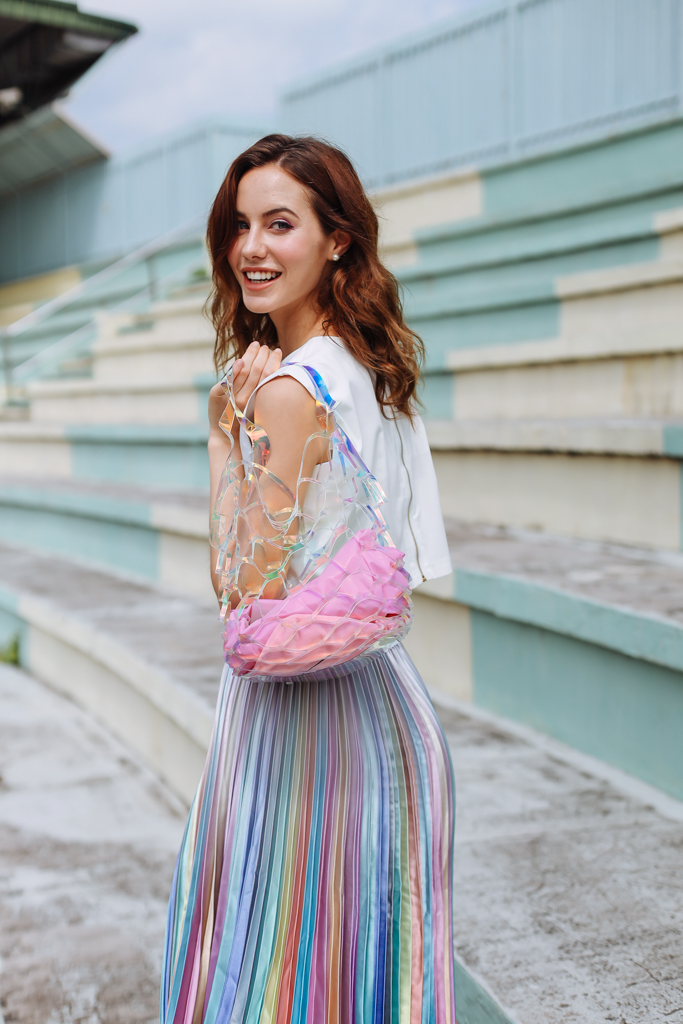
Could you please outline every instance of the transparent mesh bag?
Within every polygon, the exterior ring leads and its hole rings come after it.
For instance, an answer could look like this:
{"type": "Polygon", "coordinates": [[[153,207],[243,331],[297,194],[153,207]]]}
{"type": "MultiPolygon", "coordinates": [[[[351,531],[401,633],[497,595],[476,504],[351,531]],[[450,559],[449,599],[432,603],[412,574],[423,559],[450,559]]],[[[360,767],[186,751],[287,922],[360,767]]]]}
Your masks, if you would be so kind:
{"type": "Polygon", "coordinates": [[[217,553],[225,659],[237,674],[293,677],[326,666],[337,665],[394,642],[409,631],[411,606],[409,577],[403,566],[403,553],[393,546],[381,510],[386,496],[334,416],[334,404],[320,375],[310,367],[302,367],[313,384],[318,429],[305,444],[322,443],[324,455],[311,476],[304,476],[301,468],[294,493],[268,468],[271,446],[267,433],[236,408],[230,373],[222,383],[229,400],[220,424],[231,439],[236,416],[253,446],[247,460],[234,444],[222,474],[211,523],[211,542],[217,553]]]}

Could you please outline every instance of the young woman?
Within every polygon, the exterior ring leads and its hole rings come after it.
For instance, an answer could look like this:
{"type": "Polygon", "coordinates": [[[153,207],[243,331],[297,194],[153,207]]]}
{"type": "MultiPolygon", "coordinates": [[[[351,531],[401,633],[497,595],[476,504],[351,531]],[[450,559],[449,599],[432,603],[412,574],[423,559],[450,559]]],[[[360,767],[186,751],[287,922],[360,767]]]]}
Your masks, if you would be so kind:
{"type": "Polygon", "coordinates": [[[422,343],[403,322],[397,283],[378,258],[378,220],[348,158],[316,139],[270,135],[236,158],[215,200],[207,229],[214,279],[213,312],[218,367],[237,356],[224,382],[212,390],[209,403],[214,581],[223,608],[226,663],[208,757],[179,855],[169,911],[161,1008],[163,1024],[455,1024],[452,929],[452,843],[455,796],[448,747],[424,685],[400,642],[410,623],[410,586],[451,571],[429,444],[414,405],[422,343]]]}

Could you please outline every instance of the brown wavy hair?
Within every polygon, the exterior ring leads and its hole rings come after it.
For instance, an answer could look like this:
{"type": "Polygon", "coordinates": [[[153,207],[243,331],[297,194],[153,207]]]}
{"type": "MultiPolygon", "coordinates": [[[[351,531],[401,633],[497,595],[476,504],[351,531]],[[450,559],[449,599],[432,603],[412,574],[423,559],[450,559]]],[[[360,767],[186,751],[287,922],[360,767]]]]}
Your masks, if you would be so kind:
{"type": "Polygon", "coordinates": [[[330,234],[336,229],[347,232],[353,241],[339,262],[330,262],[321,279],[318,303],[324,317],[324,330],[334,329],[357,360],[372,372],[376,397],[385,416],[389,408],[412,418],[424,352],[423,340],[405,324],[398,281],[383,265],[378,254],[378,219],[351,161],[342,151],[317,138],[271,134],[261,139],[234,160],[215,199],[208,221],[207,241],[213,268],[213,290],[210,299],[210,314],[217,333],[213,360],[220,372],[232,357],[240,357],[254,340],[276,347],[277,333],[269,316],[250,312],[243,303],[242,290],[227,259],[237,233],[237,192],[240,180],[251,169],[275,163],[305,187],[324,233],[330,234]]]}

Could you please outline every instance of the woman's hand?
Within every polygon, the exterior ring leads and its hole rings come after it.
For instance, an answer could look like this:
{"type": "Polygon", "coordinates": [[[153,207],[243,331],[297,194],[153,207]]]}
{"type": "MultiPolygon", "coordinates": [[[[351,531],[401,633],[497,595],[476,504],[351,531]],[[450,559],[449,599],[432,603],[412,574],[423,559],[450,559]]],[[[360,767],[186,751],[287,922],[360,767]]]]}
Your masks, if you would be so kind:
{"type": "Polygon", "coordinates": [[[280,349],[271,350],[268,346],[253,342],[247,350],[244,356],[236,360],[233,366],[233,389],[236,407],[243,412],[251,396],[261,380],[265,379],[278,370],[282,359],[282,353],[280,349]]]}
{"type": "MultiPolygon", "coordinates": [[[[279,349],[271,350],[267,345],[261,345],[256,341],[249,346],[244,356],[237,359],[233,365],[233,393],[237,410],[243,412],[251,396],[261,380],[267,378],[279,368],[283,356],[279,349]]],[[[211,390],[209,396],[209,414],[210,434],[221,435],[222,431],[219,424],[227,403],[227,397],[221,385],[217,384],[211,390]]],[[[233,428],[234,435],[238,432],[239,424],[236,419],[233,428]]]]}

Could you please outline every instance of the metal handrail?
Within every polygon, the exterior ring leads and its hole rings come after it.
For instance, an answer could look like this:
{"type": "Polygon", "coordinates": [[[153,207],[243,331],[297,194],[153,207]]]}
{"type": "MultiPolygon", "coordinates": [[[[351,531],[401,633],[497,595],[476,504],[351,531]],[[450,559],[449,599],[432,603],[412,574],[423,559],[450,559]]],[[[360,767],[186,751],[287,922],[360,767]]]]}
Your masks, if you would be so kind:
{"type": "MultiPolygon", "coordinates": [[[[24,381],[30,377],[33,370],[49,362],[57,355],[66,353],[72,348],[94,328],[94,318],[71,333],[38,352],[14,368],[13,375],[14,379],[24,381]]],[[[107,315],[113,315],[126,311],[127,307],[133,305],[143,297],[148,297],[153,300],[157,297],[156,290],[159,284],[167,284],[176,277],[180,277],[204,266],[204,259],[195,259],[175,270],[159,280],[151,282],[134,295],[129,297],[107,309],[107,315]]]]}
{"type": "Polygon", "coordinates": [[[86,292],[99,285],[105,283],[124,271],[156,254],[169,246],[172,242],[191,237],[192,230],[202,226],[204,218],[195,218],[152,242],[148,243],[88,278],[6,327],[0,329],[3,333],[12,338],[41,323],[51,315],[59,311],[86,292]]]}
{"type": "MultiPolygon", "coordinates": [[[[7,402],[12,400],[13,379],[17,371],[12,368],[11,343],[14,338],[39,325],[56,313],[67,307],[79,298],[89,293],[133,267],[147,261],[174,243],[191,238],[193,233],[201,229],[204,223],[204,217],[195,217],[170,232],[140,247],[88,278],[9,325],[0,327],[0,340],[2,349],[3,380],[7,402]]],[[[150,284],[139,295],[149,289],[150,297],[154,298],[155,281],[150,279],[150,284]]],[[[87,323],[79,331],[91,327],[87,323]]],[[[73,336],[70,335],[59,341],[66,341],[73,336]]],[[[29,363],[40,353],[25,362],[29,363]]],[[[50,345],[49,351],[55,347],[50,345]]]]}

